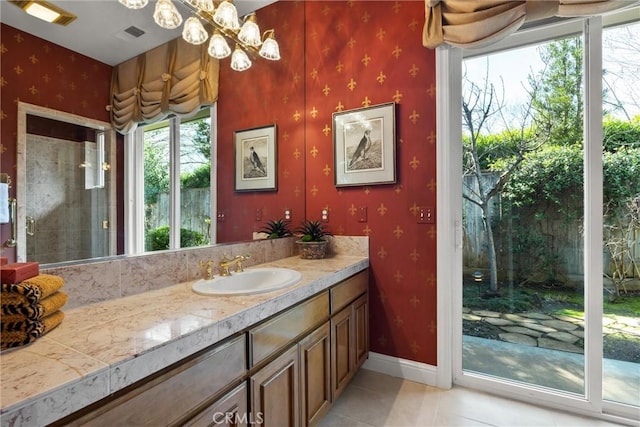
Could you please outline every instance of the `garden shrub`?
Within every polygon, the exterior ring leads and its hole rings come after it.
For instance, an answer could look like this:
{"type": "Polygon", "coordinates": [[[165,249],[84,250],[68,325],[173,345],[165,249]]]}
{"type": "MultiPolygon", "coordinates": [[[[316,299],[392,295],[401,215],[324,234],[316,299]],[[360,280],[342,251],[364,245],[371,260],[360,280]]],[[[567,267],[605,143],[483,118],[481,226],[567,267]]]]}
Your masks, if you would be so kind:
{"type": "MultiPolygon", "coordinates": [[[[145,237],[145,250],[150,251],[164,250],[169,249],[169,226],[163,226],[147,232],[145,237]]],[[[180,247],[190,247],[201,246],[207,243],[206,237],[201,233],[192,230],[181,228],[180,235],[180,247]]]]}

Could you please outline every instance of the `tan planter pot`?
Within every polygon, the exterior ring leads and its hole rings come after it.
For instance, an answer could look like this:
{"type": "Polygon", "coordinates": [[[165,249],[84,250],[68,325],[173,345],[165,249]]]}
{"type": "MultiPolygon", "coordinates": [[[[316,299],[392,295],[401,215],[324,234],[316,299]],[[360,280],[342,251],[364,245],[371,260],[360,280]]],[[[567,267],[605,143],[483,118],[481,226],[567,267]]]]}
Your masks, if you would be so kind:
{"type": "Polygon", "coordinates": [[[301,259],[321,259],[325,258],[326,254],[326,250],[328,245],[328,241],[312,242],[308,242],[296,241],[299,249],[301,259]]]}

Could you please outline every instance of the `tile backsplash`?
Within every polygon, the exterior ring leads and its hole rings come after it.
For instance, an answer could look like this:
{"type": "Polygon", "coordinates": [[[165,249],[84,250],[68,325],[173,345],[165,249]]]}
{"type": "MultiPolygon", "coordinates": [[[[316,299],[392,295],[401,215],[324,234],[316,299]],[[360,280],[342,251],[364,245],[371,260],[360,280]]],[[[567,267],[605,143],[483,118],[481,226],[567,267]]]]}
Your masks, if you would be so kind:
{"type": "MultiPolygon", "coordinates": [[[[295,237],[289,238],[257,240],[244,242],[168,251],[131,256],[127,256],[101,261],[46,268],[41,267],[41,272],[61,276],[65,281],[64,290],[68,295],[67,309],[135,294],[197,279],[203,277],[203,269],[199,262],[213,260],[218,262],[225,253],[230,257],[241,254],[251,254],[251,258],[243,264],[248,267],[296,255],[295,237]]],[[[331,254],[368,256],[368,237],[358,237],[336,236],[331,239],[331,254]]]]}

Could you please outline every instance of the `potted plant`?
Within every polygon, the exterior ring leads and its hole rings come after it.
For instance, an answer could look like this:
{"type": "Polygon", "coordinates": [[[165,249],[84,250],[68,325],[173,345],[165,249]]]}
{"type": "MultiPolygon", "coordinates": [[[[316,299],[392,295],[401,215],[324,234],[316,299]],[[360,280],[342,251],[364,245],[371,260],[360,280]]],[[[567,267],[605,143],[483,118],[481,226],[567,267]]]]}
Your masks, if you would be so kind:
{"type": "Polygon", "coordinates": [[[282,219],[268,221],[259,232],[267,234],[267,238],[270,239],[276,238],[289,237],[293,235],[289,228],[289,222],[282,219]]]}
{"type": "Polygon", "coordinates": [[[306,259],[321,259],[325,257],[328,243],[326,237],[333,235],[325,229],[324,224],[319,221],[313,221],[305,220],[302,225],[295,231],[301,235],[299,240],[296,242],[299,249],[301,258],[306,259]]]}

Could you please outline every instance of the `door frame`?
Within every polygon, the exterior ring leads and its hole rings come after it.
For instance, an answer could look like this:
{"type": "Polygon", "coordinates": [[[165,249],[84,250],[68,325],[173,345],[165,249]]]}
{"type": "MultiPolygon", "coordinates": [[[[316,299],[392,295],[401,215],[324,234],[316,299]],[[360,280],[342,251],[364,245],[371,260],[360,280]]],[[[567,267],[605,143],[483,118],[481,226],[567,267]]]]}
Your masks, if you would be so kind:
{"type": "Polygon", "coordinates": [[[473,51],[476,56],[529,43],[546,41],[571,34],[583,34],[584,46],[585,110],[585,190],[584,200],[585,212],[585,312],[587,331],[585,339],[585,396],[581,397],[532,385],[527,385],[462,371],[462,253],[463,241],[462,218],[462,163],[461,105],[462,93],[462,60],[465,53],[462,49],[448,46],[436,48],[436,84],[438,88],[436,111],[438,204],[437,227],[437,293],[438,315],[437,358],[438,362],[437,385],[442,388],[451,388],[454,384],[472,388],[537,404],[619,422],[628,422],[637,416],[637,408],[628,405],[602,401],[603,354],[602,349],[603,263],[602,259],[603,229],[602,200],[602,84],[602,25],[636,21],[640,8],[608,16],[571,20],[562,24],[520,32],[486,49],[473,51]]]}

